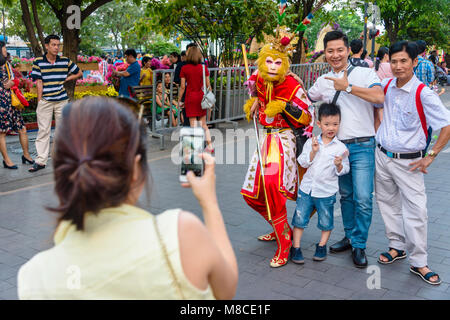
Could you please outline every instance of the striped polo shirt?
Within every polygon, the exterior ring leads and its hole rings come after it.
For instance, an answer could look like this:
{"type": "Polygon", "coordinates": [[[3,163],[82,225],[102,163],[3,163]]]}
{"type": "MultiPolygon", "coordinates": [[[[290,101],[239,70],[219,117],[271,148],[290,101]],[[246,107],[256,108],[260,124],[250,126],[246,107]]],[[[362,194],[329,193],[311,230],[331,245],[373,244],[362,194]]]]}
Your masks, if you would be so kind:
{"type": "Polygon", "coordinates": [[[57,56],[54,64],[50,63],[44,54],[44,56],[36,58],[33,63],[32,73],[31,74],[33,81],[42,80],[43,84],[43,99],[50,101],[60,101],[67,100],[68,97],[63,84],[70,73],[75,74],[79,72],[78,66],[69,59],[70,58],[57,56]]]}

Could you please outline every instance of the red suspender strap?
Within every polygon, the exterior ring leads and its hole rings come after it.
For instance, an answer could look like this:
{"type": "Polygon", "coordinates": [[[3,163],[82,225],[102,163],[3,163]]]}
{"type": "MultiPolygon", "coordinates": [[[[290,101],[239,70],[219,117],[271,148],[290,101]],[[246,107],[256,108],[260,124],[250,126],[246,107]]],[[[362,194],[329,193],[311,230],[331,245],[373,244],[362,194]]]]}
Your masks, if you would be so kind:
{"type": "Polygon", "coordinates": [[[389,87],[391,82],[392,82],[393,79],[390,79],[384,89],[384,94],[386,95],[388,88],[389,87]]]}
{"type": "Polygon", "coordinates": [[[420,118],[421,124],[426,138],[428,141],[428,133],[425,115],[423,109],[423,107],[420,96],[421,92],[425,86],[425,84],[421,83],[418,87],[416,93],[415,102],[416,100],[416,107],[420,118]]]}

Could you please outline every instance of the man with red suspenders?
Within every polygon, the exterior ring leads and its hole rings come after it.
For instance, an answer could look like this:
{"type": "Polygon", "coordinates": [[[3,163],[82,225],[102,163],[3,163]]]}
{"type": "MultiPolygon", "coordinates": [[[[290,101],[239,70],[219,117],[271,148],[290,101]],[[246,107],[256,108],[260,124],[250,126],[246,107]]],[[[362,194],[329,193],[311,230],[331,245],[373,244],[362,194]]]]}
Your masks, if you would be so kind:
{"type": "Polygon", "coordinates": [[[428,266],[427,253],[427,201],[423,174],[427,172],[427,168],[435,159],[437,155],[445,146],[450,138],[450,112],[442,103],[438,96],[414,75],[413,68],[417,63],[417,44],[405,41],[400,41],[391,46],[389,54],[392,72],[395,78],[382,80],[382,86],[386,95],[384,104],[383,119],[376,135],[377,145],[375,156],[375,194],[378,206],[386,227],[386,235],[389,241],[389,250],[379,255],[378,262],[382,264],[390,264],[395,261],[406,257],[406,250],[409,254],[410,271],[429,284],[437,285],[441,283],[439,275],[431,271],[428,266]],[[441,130],[437,141],[430,151],[426,151],[427,146],[431,132],[427,127],[431,127],[435,130],[441,130]]]}

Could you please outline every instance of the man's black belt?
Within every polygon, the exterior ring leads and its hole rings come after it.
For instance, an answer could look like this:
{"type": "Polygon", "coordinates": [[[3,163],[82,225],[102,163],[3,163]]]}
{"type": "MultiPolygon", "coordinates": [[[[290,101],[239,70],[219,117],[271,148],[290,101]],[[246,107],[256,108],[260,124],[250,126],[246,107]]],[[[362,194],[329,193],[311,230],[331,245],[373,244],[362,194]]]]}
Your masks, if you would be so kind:
{"type": "Polygon", "coordinates": [[[379,149],[384,153],[390,158],[399,159],[413,159],[421,157],[422,159],[425,155],[425,152],[423,151],[412,153],[396,153],[390,152],[385,149],[379,144],[378,145],[379,149]]]}
{"type": "Polygon", "coordinates": [[[341,140],[342,143],[349,144],[365,142],[369,141],[374,137],[372,136],[368,137],[362,137],[349,139],[343,140],[341,140]]]}

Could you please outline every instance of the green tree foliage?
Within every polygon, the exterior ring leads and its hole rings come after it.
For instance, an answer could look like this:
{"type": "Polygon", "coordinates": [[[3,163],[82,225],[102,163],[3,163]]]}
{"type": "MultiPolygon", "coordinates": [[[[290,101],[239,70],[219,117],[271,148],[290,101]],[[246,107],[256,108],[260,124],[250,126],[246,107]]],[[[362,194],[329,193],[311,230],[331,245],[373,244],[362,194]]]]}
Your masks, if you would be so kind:
{"type": "Polygon", "coordinates": [[[385,45],[401,40],[413,40],[424,39],[429,45],[433,44],[446,50],[450,50],[450,45],[448,39],[448,35],[450,32],[450,23],[449,0],[378,0],[377,4],[380,8],[382,18],[386,33],[380,40],[385,45]]]}
{"type": "Polygon", "coordinates": [[[338,24],[341,30],[346,34],[350,41],[353,39],[359,39],[364,29],[364,22],[363,18],[354,11],[346,7],[343,8],[330,11],[322,11],[317,14],[314,18],[312,23],[305,33],[306,37],[307,37],[310,50],[314,50],[318,35],[321,30],[325,25],[329,23],[334,24],[338,24]]]}
{"type": "MultiPolygon", "coordinates": [[[[286,17],[283,23],[290,27],[294,29],[302,22],[304,18],[316,8],[320,5],[327,3],[331,4],[339,0],[330,0],[326,1],[322,0],[288,0],[287,3],[286,17]]],[[[293,63],[299,63],[301,60],[303,54],[302,45],[305,32],[299,32],[299,41],[297,45],[296,51],[292,59],[293,63]]],[[[316,16],[319,15],[322,10],[323,9],[319,9],[314,15],[315,15],[309,28],[313,25],[317,25],[317,20],[316,16]]]]}
{"type": "MultiPolygon", "coordinates": [[[[6,24],[6,34],[10,36],[17,36],[26,41],[28,40],[27,32],[24,24],[22,20],[22,9],[20,3],[17,1],[12,1],[9,5],[5,6],[6,24]]],[[[44,30],[44,35],[53,34],[61,34],[61,30],[58,24],[58,20],[53,12],[50,7],[42,3],[37,3],[38,17],[42,26],[44,30]]],[[[30,15],[33,15],[32,11],[30,15]]]]}
{"type": "Polygon", "coordinates": [[[146,46],[146,52],[149,53],[153,54],[156,56],[161,56],[168,55],[172,52],[176,52],[180,53],[180,49],[174,44],[170,42],[168,42],[163,39],[159,38],[158,40],[152,42],[147,45],[146,46]]]}
{"type": "Polygon", "coordinates": [[[149,0],[147,10],[149,18],[146,23],[141,25],[140,34],[145,33],[150,30],[164,35],[179,33],[184,37],[197,43],[206,56],[211,50],[211,41],[220,43],[220,52],[219,61],[232,65],[234,56],[233,49],[238,48],[239,44],[246,41],[250,35],[261,37],[263,31],[271,32],[276,20],[276,3],[271,0],[175,0],[167,1],[149,0]]]}
{"type": "Polygon", "coordinates": [[[136,33],[136,22],[144,17],[144,12],[132,1],[129,0],[125,1],[117,1],[111,2],[101,7],[90,17],[85,20],[89,20],[93,23],[97,23],[96,32],[103,35],[104,41],[102,41],[102,46],[114,46],[117,51],[123,51],[129,48],[139,49],[143,47],[148,39],[145,37],[139,37],[136,33]]]}

